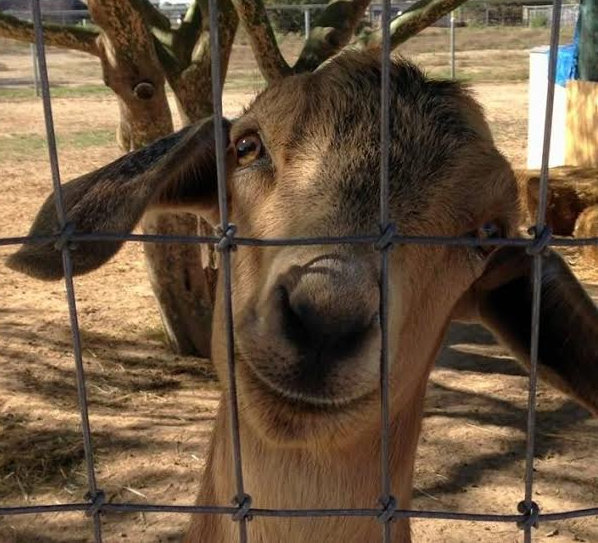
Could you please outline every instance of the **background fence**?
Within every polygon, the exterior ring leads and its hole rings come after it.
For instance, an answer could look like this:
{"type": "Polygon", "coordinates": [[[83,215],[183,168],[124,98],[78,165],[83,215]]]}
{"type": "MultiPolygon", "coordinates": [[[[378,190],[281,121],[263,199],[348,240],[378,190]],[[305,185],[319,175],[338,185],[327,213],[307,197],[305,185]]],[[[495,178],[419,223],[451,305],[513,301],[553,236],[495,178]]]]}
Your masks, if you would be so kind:
{"type": "MultiPolygon", "coordinates": [[[[534,253],[534,304],[527,442],[526,483],[518,514],[507,515],[414,510],[404,511],[397,509],[388,474],[388,422],[383,426],[382,441],[382,456],[381,507],[374,505],[367,509],[332,510],[264,510],[251,507],[250,488],[244,489],[234,386],[227,400],[233,414],[232,436],[235,452],[233,459],[237,481],[236,503],[232,506],[217,504],[207,507],[164,504],[108,503],[96,480],[94,457],[88,413],[85,377],[72,272],[70,241],[85,240],[86,235],[77,235],[67,228],[61,190],[48,82],[38,2],[34,2],[33,16],[36,27],[36,42],[55,197],[63,231],[53,238],[62,252],[77,374],[77,389],[79,396],[89,491],[86,501],[69,504],[12,507],[0,507],[0,515],[79,511],[85,512],[93,518],[95,541],[102,541],[101,516],[102,512],[163,512],[231,515],[240,526],[240,542],[247,541],[246,525],[250,517],[370,516],[380,519],[383,542],[390,541],[390,522],[399,518],[441,519],[519,523],[526,542],[532,539],[532,527],[539,521],[573,518],[598,515],[598,508],[542,514],[532,499],[534,475],[533,464],[535,420],[535,400],[538,344],[541,270],[542,266],[542,248],[552,245],[598,244],[598,240],[555,240],[545,226],[547,179],[547,151],[543,162],[540,204],[535,230],[537,236],[529,240],[493,240],[493,244],[526,246],[534,253]]],[[[393,234],[395,226],[388,219],[388,156],[382,152],[382,168],[380,214],[381,237],[354,238],[344,242],[376,244],[381,254],[382,274],[381,283],[382,357],[381,361],[382,419],[388,421],[388,362],[385,345],[388,339],[386,330],[388,277],[388,258],[395,245],[424,243],[442,245],[476,245],[477,241],[466,238],[408,238],[393,234]]],[[[218,180],[222,235],[187,240],[194,243],[217,243],[222,249],[227,313],[226,328],[229,349],[228,356],[230,382],[235,383],[233,343],[234,332],[230,312],[231,287],[230,270],[230,251],[235,244],[277,245],[282,241],[291,245],[339,243],[339,240],[319,238],[315,240],[253,240],[236,238],[228,217],[222,150],[220,151],[218,180]]],[[[385,61],[382,94],[381,149],[388,149],[388,62],[385,61]]],[[[218,55],[213,55],[212,61],[216,126],[221,128],[220,118],[222,113],[218,55]]],[[[549,80],[554,80],[560,13],[559,8],[553,13],[549,80]]],[[[547,104],[545,150],[549,148],[552,95],[549,89],[547,104]]],[[[15,245],[23,242],[34,243],[40,240],[21,238],[1,238],[0,245],[15,245]]],[[[167,236],[144,236],[144,241],[166,242],[173,241],[167,236]]],[[[383,27],[387,28],[391,10],[387,4],[383,14],[383,27]]],[[[216,1],[211,1],[212,28],[218,27],[214,22],[216,1]]],[[[212,34],[212,51],[218,51],[217,34],[212,34]]],[[[389,43],[386,35],[383,58],[388,59],[389,43]]],[[[140,239],[134,235],[123,235],[122,239],[132,241],[140,239]]],[[[95,240],[101,239],[102,233],[91,236],[95,240]]],[[[215,141],[223,141],[217,133],[215,141]]]]}
{"type": "MultiPolygon", "coordinates": [[[[552,4],[523,5],[515,3],[485,2],[478,0],[472,0],[455,10],[455,17],[458,25],[471,25],[494,26],[499,25],[548,26],[552,18],[552,4]]],[[[266,5],[273,27],[279,33],[295,32],[308,36],[312,23],[326,7],[326,3],[296,4],[281,4],[266,5]]],[[[44,21],[60,24],[77,24],[86,25],[92,21],[87,9],[73,10],[42,10],[42,17],[44,21]]],[[[382,14],[382,4],[373,3],[368,7],[360,28],[379,25],[382,14]]],[[[575,25],[580,4],[564,4],[562,7],[561,26],[575,25]]],[[[170,6],[166,5],[159,9],[168,16],[172,24],[180,24],[187,8],[183,5],[170,6]]],[[[391,17],[409,10],[415,1],[405,1],[391,4],[391,17]]],[[[27,10],[6,9],[4,12],[24,20],[31,20],[31,12],[27,10]]],[[[450,15],[439,19],[433,26],[446,27],[450,26],[450,15]]]]}
{"type": "MultiPolygon", "coordinates": [[[[445,40],[438,36],[426,47],[417,47],[417,52],[426,51],[438,57],[445,55],[443,67],[436,75],[456,77],[468,80],[477,79],[480,68],[472,66],[470,59],[460,62],[459,56],[470,57],[470,50],[482,49],[487,45],[496,49],[508,47],[509,41],[521,39],[516,35],[509,37],[506,29],[503,45],[497,37],[488,39],[483,35],[482,28],[512,27],[511,33],[517,34],[516,27],[528,27],[534,29],[549,29],[552,18],[552,5],[519,5],[481,2],[473,0],[438,21],[430,32],[447,32],[445,40]]],[[[268,5],[267,9],[274,28],[281,38],[290,42],[300,36],[305,39],[309,34],[313,22],[323,9],[326,4],[295,4],[268,5]]],[[[42,12],[42,20],[59,24],[73,24],[84,25],[93,24],[86,10],[46,10],[42,12]]],[[[572,35],[579,11],[579,4],[564,4],[561,9],[561,18],[565,41],[572,35]]],[[[359,30],[364,30],[379,25],[382,5],[371,4],[359,30]]],[[[184,14],[184,6],[164,6],[163,10],[175,26],[181,21],[184,14]]],[[[39,77],[34,59],[36,50],[31,45],[31,80],[35,93],[39,96],[39,77]]],[[[391,16],[408,10],[413,2],[404,2],[391,5],[391,16]]],[[[7,10],[6,13],[24,20],[31,20],[31,12],[21,10],[7,10]]],[[[402,47],[403,54],[409,55],[409,49],[419,41],[415,38],[402,47]]],[[[530,39],[528,48],[545,43],[539,39],[530,39]]],[[[492,66],[492,58],[489,62],[480,59],[480,65],[488,69],[492,66]]],[[[438,59],[438,68],[442,66],[438,59]]],[[[0,76],[0,88],[3,83],[0,76]]],[[[255,69],[259,81],[260,76],[255,69]]]]}
{"type": "MultiPolygon", "coordinates": [[[[531,27],[548,26],[553,18],[553,7],[549,5],[545,6],[522,6],[523,11],[522,16],[523,24],[526,24],[531,27]]],[[[561,19],[563,26],[575,26],[579,15],[579,4],[566,4],[562,6],[561,19]]]]}

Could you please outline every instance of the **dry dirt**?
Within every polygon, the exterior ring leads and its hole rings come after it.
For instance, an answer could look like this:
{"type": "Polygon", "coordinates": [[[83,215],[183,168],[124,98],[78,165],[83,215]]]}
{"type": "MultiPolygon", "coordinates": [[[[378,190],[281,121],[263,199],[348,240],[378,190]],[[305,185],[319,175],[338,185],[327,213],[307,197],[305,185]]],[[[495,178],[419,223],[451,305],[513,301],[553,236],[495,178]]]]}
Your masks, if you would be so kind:
{"type": "MultiPolygon", "coordinates": [[[[158,312],[145,275],[141,246],[130,243],[103,269],[75,280],[98,483],[111,501],[191,504],[198,486],[219,393],[208,361],[171,355],[163,342],[158,312]]],[[[33,281],[8,270],[1,262],[14,249],[5,246],[0,253],[0,506],[81,502],[87,486],[75,381],[71,334],[63,284],[33,281]]],[[[479,327],[454,326],[429,385],[424,426],[419,449],[414,498],[414,508],[513,514],[523,495],[527,378],[516,363],[479,327]]],[[[541,384],[538,395],[535,498],[545,512],[598,506],[598,421],[557,392],[541,384]]],[[[36,144],[43,133],[41,103],[33,98],[0,98],[0,237],[23,235],[51,186],[46,152],[36,144]]],[[[118,119],[114,100],[108,93],[54,99],[55,124],[61,141],[60,160],[62,177],[68,179],[97,167],[120,155],[114,144],[82,138],[85,131],[112,134],[118,119]]],[[[527,85],[523,82],[474,84],[473,89],[485,107],[498,144],[517,167],[524,164],[527,109],[527,85]]],[[[0,543],[70,543],[92,541],[90,520],[79,513],[0,517],[0,543]]],[[[105,542],[162,542],[179,540],[187,519],[177,514],[106,514],[103,519],[105,542]]],[[[521,532],[512,524],[414,521],[415,541],[458,543],[472,542],[499,543],[522,541],[521,532]]],[[[561,543],[577,541],[598,542],[597,518],[541,524],[534,541],[561,543]]],[[[232,115],[252,96],[246,88],[225,95],[225,110],[232,115]]],[[[575,267],[594,296],[598,295],[598,277],[590,270],[575,267]]],[[[11,66],[14,58],[0,54],[1,66],[11,66]]],[[[68,64],[74,71],[84,58],[78,55],[68,64]]],[[[576,253],[566,255],[575,265],[576,253]]]]}

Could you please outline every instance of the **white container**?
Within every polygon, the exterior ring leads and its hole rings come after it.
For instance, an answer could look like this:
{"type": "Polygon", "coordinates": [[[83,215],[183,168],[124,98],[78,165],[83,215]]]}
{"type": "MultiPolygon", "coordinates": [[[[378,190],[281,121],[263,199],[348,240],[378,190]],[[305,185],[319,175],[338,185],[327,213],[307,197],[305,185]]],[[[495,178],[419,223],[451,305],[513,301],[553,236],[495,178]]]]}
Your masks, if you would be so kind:
{"type": "MultiPolygon", "coordinates": [[[[548,82],[549,46],[534,47],[530,52],[528,123],[528,144],[527,169],[539,169],[541,165],[544,131],[544,123],[548,82]]],[[[549,161],[549,167],[553,167],[565,165],[566,113],[567,109],[566,88],[556,84],[555,89],[549,161]]]]}

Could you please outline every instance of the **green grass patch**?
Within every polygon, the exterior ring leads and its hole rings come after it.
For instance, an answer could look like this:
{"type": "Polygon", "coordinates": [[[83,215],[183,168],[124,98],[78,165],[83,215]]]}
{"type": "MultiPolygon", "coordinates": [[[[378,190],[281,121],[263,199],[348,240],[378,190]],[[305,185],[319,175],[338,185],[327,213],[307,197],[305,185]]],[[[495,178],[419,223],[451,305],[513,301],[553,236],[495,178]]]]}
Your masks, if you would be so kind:
{"type": "MultiPolygon", "coordinates": [[[[9,134],[7,135],[0,135],[0,160],[11,160],[29,158],[40,153],[46,149],[46,137],[36,134],[9,134]]],[[[57,136],[58,149],[63,148],[68,148],[83,149],[91,147],[105,146],[115,144],[115,138],[114,131],[110,130],[96,130],[94,131],[79,131],[57,136]]]]}
{"type": "MultiPolygon", "coordinates": [[[[80,97],[104,95],[109,95],[113,94],[112,90],[103,85],[80,85],[78,86],[51,86],[50,92],[52,98],[73,97],[80,97]]],[[[34,87],[0,88],[0,100],[5,101],[28,100],[35,96],[34,87]]]]}
{"type": "Polygon", "coordinates": [[[147,340],[159,342],[165,346],[168,346],[168,339],[164,330],[161,325],[149,327],[142,331],[141,336],[147,340]]]}

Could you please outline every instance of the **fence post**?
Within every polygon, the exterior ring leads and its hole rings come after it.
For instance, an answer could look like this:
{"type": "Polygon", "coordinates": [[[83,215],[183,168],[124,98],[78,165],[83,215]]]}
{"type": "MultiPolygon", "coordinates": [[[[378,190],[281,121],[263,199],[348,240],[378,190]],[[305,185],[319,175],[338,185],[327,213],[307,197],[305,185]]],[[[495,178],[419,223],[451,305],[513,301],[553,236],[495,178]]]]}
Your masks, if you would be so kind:
{"type": "Polygon", "coordinates": [[[451,79],[455,79],[455,13],[453,10],[450,14],[450,63],[451,65],[450,70],[450,74],[451,79]]]}
{"type": "Polygon", "coordinates": [[[310,17],[310,10],[308,7],[304,9],[304,22],[305,38],[306,42],[308,38],[310,33],[310,22],[311,24],[310,17]]]}
{"type": "Polygon", "coordinates": [[[32,63],[33,75],[34,89],[36,98],[40,96],[40,91],[39,70],[38,61],[35,46],[34,44],[31,44],[30,47],[32,63]]]}

